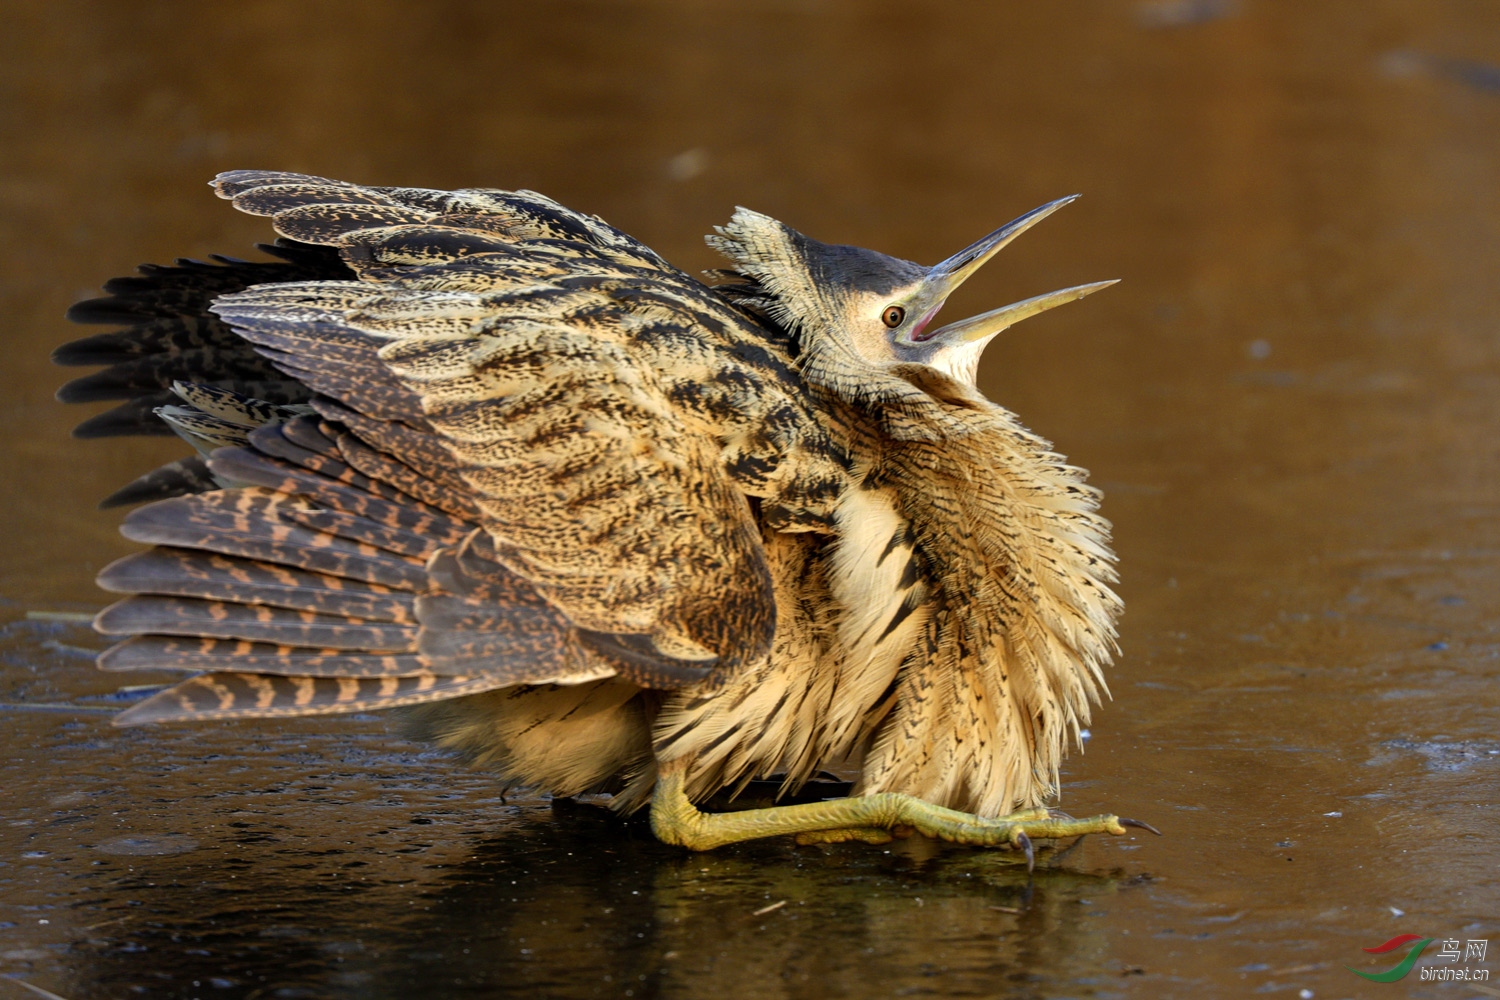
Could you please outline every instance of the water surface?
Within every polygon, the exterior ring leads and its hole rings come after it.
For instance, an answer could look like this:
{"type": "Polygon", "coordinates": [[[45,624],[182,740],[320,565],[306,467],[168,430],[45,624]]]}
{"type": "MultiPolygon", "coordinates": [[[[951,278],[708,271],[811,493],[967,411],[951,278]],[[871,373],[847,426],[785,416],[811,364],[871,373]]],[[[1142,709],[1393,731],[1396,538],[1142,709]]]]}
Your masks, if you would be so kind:
{"type": "Polygon", "coordinates": [[[1500,984],[1366,983],[1343,968],[1386,969],[1398,958],[1361,952],[1400,933],[1500,944],[1500,634],[1500,84],[1500,15],[1484,3],[659,3],[244,5],[9,4],[0,44],[0,337],[4,337],[0,581],[0,970],[66,997],[703,996],[1489,997],[1500,984]],[[1167,838],[1092,838],[1028,876],[1009,856],[919,844],[806,848],[770,841],[688,856],[585,808],[503,796],[489,779],[406,742],[382,717],[117,731],[107,724],[119,678],[93,672],[88,629],[25,614],[99,608],[93,572],[129,548],[95,500],[177,449],[168,441],[70,442],[79,409],[54,405],[48,350],[75,335],[59,317],[67,305],[140,261],[244,250],[267,230],[214,199],[202,183],[227,167],[273,167],[376,183],[534,188],[616,222],[689,269],[715,265],[699,237],[744,203],[820,237],[934,262],[1033,205],[1079,190],[1086,197],[1023,238],[955,298],[955,315],[1083,281],[1123,277],[1120,287],[1007,332],[988,352],[982,385],[1094,474],[1115,527],[1127,609],[1112,694],[1066,772],[1064,807],[1149,818],[1167,838]]]}

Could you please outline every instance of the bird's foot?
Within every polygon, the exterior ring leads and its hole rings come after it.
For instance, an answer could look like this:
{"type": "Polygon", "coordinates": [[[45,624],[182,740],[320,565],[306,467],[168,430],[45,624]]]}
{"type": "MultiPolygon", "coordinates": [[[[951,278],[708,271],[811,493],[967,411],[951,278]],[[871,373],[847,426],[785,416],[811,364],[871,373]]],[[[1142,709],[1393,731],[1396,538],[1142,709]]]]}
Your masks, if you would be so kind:
{"type": "Polygon", "coordinates": [[[796,841],[799,845],[830,844],[858,841],[877,846],[887,844],[897,839],[908,839],[914,831],[911,827],[896,826],[889,830],[875,827],[834,829],[809,831],[796,834],[796,841]]]}
{"type": "Polygon", "coordinates": [[[1025,852],[1029,867],[1034,861],[1033,841],[1041,839],[1062,839],[1094,833],[1124,834],[1129,826],[1160,833],[1148,824],[1107,814],[1079,819],[1048,809],[1027,810],[992,819],[929,804],[905,794],[887,793],[726,813],[706,813],[697,809],[684,795],[682,770],[668,767],[659,776],[652,800],[651,819],[654,832],[661,841],[704,851],[730,843],[779,835],[795,835],[800,843],[836,843],[854,840],[880,844],[917,832],[927,837],[970,846],[1007,847],[1025,852]]]}
{"type": "Polygon", "coordinates": [[[1107,814],[1077,819],[1060,811],[1041,808],[1021,811],[995,818],[986,818],[940,807],[904,796],[907,801],[902,805],[914,829],[927,837],[970,846],[1006,847],[1023,852],[1029,872],[1035,864],[1035,841],[1081,837],[1092,833],[1125,834],[1128,828],[1140,828],[1160,836],[1160,831],[1145,822],[1107,814]]]}

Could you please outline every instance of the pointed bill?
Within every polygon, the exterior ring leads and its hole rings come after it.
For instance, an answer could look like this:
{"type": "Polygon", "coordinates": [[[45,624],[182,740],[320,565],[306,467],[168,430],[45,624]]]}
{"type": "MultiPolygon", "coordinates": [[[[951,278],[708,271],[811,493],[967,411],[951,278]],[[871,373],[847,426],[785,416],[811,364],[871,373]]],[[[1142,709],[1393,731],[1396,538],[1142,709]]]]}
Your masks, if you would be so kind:
{"type": "Polygon", "coordinates": [[[927,283],[939,299],[945,298],[992,257],[1018,236],[1060,208],[1077,199],[1081,195],[1075,194],[1049,202],[1013,220],[987,236],[930,269],[927,283]]]}
{"type": "Polygon", "coordinates": [[[986,339],[1025,319],[1063,304],[1074,301],[1117,283],[1119,278],[1072,287],[1043,294],[956,322],[925,333],[920,339],[927,340],[942,339],[950,343],[971,342],[986,339]]]}

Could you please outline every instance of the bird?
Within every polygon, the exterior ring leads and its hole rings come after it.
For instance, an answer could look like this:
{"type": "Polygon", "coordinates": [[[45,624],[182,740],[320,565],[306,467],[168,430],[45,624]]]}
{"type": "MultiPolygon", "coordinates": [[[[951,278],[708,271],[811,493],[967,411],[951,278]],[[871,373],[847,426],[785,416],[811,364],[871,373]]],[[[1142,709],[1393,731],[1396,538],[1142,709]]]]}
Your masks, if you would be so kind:
{"type": "Polygon", "coordinates": [[[1104,695],[1122,607],[1101,495],[1081,471],[975,386],[983,349],[1010,325],[1115,283],[1079,284],[940,326],[934,320],[950,293],[1014,239],[1077,196],[1047,202],[931,268],[859,247],[823,243],[744,207],[706,239],[728,264],[695,279],[612,225],[531,191],[368,186],[290,172],[237,169],[211,181],[217,196],[274,227],[265,262],[223,256],[144,267],[69,310],[69,319],[119,328],[59,347],[56,363],[106,366],[59,389],[63,402],[118,401],[74,435],[178,434],[196,453],[140,476],[103,505],[134,505],[120,531],[146,548],[106,566],[97,582],[122,597],[97,615],[95,629],[119,640],[98,658],[102,670],[177,669],[188,676],[116,716],[117,725],[403,709],[409,730],[518,785],[563,798],[601,792],[621,815],[646,810],[658,839],[698,851],[771,835],[813,844],[923,836],[1033,853],[1033,841],[1153,826],[1109,814],[1076,819],[1047,805],[1059,792],[1059,768],[1104,695]],[[797,793],[830,767],[858,775],[847,795],[796,802],[797,793]],[[784,799],[753,809],[712,808],[766,778],[784,799]]]}

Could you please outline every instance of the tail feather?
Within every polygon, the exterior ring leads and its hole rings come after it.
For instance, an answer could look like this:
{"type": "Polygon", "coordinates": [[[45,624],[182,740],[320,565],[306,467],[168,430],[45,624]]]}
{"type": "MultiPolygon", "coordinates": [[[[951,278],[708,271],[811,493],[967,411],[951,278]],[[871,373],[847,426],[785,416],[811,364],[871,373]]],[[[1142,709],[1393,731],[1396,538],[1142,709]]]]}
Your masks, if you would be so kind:
{"type": "Polygon", "coordinates": [[[122,558],[106,567],[97,578],[98,585],[111,592],[200,598],[246,604],[261,604],[325,615],[336,615],[378,622],[415,624],[415,598],[412,594],[308,571],[215,553],[165,547],[157,547],[122,558]]]}
{"type": "MultiPolygon", "coordinates": [[[[390,206],[397,203],[370,188],[344,184],[325,179],[286,174],[285,178],[296,178],[282,183],[271,183],[248,189],[240,189],[232,180],[222,183],[222,190],[233,198],[233,205],[241,211],[256,215],[273,215],[279,211],[303,205],[314,199],[321,204],[352,204],[390,206]]],[[[225,177],[246,172],[234,171],[220,177],[225,177]]]]}
{"type": "Polygon", "coordinates": [[[287,676],[358,677],[405,677],[444,672],[432,669],[415,654],[351,653],[345,650],[299,647],[230,639],[141,635],[116,644],[101,654],[97,666],[106,671],[175,670],[263,673],[287,676]]]}
{"type": "Polygon", "coordinates": [[[488,533],[375,477],[403,476],[402,486],[432,499],[433,480],[389,460],[340,427],[305,416],[253,431],[244,447],[218,449],[209,463],[214,476],[250,486],[162,501],[132,511],[122,529],[128,537],[158,546],[107,567],[100,584],[132,595],[102,611],[94,624],[103,633],[131,636],[104,653],[99,666],[109,670],[156,669],[207,670],[117,717],[122,725],[190,719],[304,715],[367,710],[448,699],[514,685],[575,684],[608,678],[625,669],[580,641],[579,632],[526,582],[503,567],[488,533]],[[340,460],[355,452],[365,472],[340,460]]]}
{"type": "Polygon", "coordinates": [[[344,616],[323,615],[265,605],[250,605],[204,599],[135,594],[105,608],[94,619],[95,630],[108,635],[158,634],[232,639],[305,647],[387,652],[416,652],[418,626],[370,621],[344,616]]]}
{"type": "Polygon", "coordinates": [[[266,489],[247,488],[169,499],[136,509],[122,522],[121,531],[127,538],[144,543],[205,550],[283,565],[408,591],[427,589],[427,576],[420,560],[382,551],[373,546],[298,526],[280,517],[278,508],[289,499],[266,489]]]}
{"type": "Polygon", "coordinates": [[[236,169],[219,173],[212,183],[220,197],[236,199],[248,192],[267,186],[298,185],[314,185],[319,194],[330,200],[338,196],[341,191],[369,190],[369,187],[318,176],[291,172],[253,169],[236,169]]]}
{"type": "Polygon", "coordinates": [[[219,447],[238,446],[246,443],[248,436],[243,426],[191,408],[172,405],[157,407],[156,414],[176,433],[195,448],[204,458],[219,447]]]}
{"type": "Polygon", "coordinates": [[[217,386],[177,381],[172,384],[171,391],[182,403],[156,407],[156,415],[205,457],[218,447],[239,446],[248,443],[249,434],[258,427],[283,424],[301,415],[313,412],[307,405],[280,405],[217,386]]]}
{"type": "Polygon", "coordinates": [[[365,229],[410,225],[419,225],[432,219],[433,213],[393,206],[369,205],[356,214],[343,210],[339,205],[306,204],[281,210],[275,212],[274,221],[277,232],[286,237],[303,242],[322,244],[334,242],[341,236],[365,229]]]}
{"type": "Polygon", "coordinates": [[[300,716],[376,710],[466,696],[503,686],[509,682],[488,677],[446,677],[428,673],[405,677],[382,676],[378,678],[289,676],[230,672],[198,675],[157,694],[115,717],[112,723],[121,726],[187,719],[300,716]]]}
{"type": "MultiPolygon", "coordinates": [[[[75,427],[72,433],[75,438],[82,439],[135,435],[154,436],[167,436],[177,433],[160,418],[156,410],[177,402],[179,397],[169,388],[142,390],[123,403],[83,421],[75,427]]],[[[264,399],[278,395],[278,383],[259,380],[214,380],[213,386],[249,398],[264,399]]],[[[94,393],[92,399],[121,399],[121,393],[108,391],[98,386],[85,386],[80,392],[94,393]]],[[[70,382],[58,391],[58,398],[64,402],[90,401],[74,397],[69,387],[75,383],[70,382]]]]}

